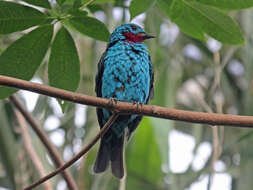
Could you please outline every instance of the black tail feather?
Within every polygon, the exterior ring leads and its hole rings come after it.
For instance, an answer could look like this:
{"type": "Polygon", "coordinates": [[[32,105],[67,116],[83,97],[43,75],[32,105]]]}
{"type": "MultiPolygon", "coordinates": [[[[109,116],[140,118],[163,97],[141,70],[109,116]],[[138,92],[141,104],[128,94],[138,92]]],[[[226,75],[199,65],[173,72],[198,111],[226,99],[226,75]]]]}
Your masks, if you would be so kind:
{"type": "Polygon", "coordinates": [[[103,172],[108,168],[110,156],[110,151],[111,153],[110,149],[109,144],[105,142],[104,138],[102,138],[99,149],[97,157],[95,163],[94,167],[94,171],[95,173],[99,173],[103,172]]]}
{"type": "Polygon", "coordinates": [[[111,162],[111,167],[113,175],[118,178],[122,178],[124,176],[123,155],[124,139],[124,135],[123,135],[119,138],[114,138],[111,145],[111,156],[110,154],[111,162]]]}

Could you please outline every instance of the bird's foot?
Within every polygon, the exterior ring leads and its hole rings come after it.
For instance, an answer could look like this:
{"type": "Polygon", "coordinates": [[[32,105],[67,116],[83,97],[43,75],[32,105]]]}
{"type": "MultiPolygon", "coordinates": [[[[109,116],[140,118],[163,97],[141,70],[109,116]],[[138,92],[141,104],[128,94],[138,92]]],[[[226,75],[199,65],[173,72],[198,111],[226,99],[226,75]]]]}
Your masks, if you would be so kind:
{"type": "Polygon", "coordinates": [[[133,101],[133,105],[136,105],[137,109],[137,110],[143,106],[143,103],[135,101],[134,103],[133,101]]]}
{"type": "Polygon", "coordinates": [[[118,100],[115,98],[110,98],[108,104],[108,105],[112,107],[117,104],[118,100]]]}

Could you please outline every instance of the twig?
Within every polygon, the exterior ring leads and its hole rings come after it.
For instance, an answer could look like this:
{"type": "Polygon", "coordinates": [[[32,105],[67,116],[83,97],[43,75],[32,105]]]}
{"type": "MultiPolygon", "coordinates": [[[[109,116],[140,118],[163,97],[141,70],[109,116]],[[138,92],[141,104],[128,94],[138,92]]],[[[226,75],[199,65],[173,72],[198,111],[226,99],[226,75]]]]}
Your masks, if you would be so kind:
{"type": "MultiPolygon", "coordinates": [[[[17,99],[13,95],[12,97],[11,95],[10,100],[20,112],[24,117],[33,129],[44,145],[48,151],[50,155],[56,166],[57,167],[63,166],[64,162],[58,154],[57,150],[54,147],[51,143],[50,141],[39,125],[29,112],[28,113],[25,109],[17,99]]],[[[70,190],[78,190],[78,189],[71,175],[68,171],[64,171],[62,174],[70,190]]]]}
{"type": "Polygon", "coordinates": [[[65,163],[65,164],[58,168],[57,169],[46,176],[40,179],[24,189],[25,190],[30,190],[35,187],[51,178],[59,173],[63,171],[67,168],[69,167],[75,162],[79,159],[93,147],[93,146],[105,133],[116,119],[117,119],[118,115],[117,113],[114,113],[109,119],[100,131],[87,146],[83,148],[80,152],[69,161],[65,163]]]}
{"type": "MultiPolygon", "coordinates": [[[[224,58],[222,64],[220,61],[220,55],[219,51],[213,53],[213,59],[216,66],[215,73],[215,79],[212,87],[213,87],[211,91],[211,97],[215,92],[217,93],[220,91],[221,77],[222,72],[224,68],[233,54],[236,49],[235,48],[231,48],[228,52],[224,58]]],[[[219,131],[217,126],[213,126],[212,130],[213,136],[213,154],[211,164],[211,172],[209,176],[208,185],[208,190],[210,189],[213,183],[213,178],[215,171],[215,164],[219,158],[222,153],[222,143],[221,139],[223,138],[223,133],[221,134],[221,138],[219,138],[219,131]]],[[[216,112],[221,113],[222,113],[222,109],[223,105],[221,101],[219,101],[215,100],[216,110],[216,112]]],[[[224,127],[220,125],[220,129],[224,129],[224,127]]]]}
{"type": "MultiPolygon", "coordinates": [[[[37,170],[40,177],[43,177],[46,173],[40,160],[37,154],[32,145],[31,138],[30,140],[29,132],[28,132],[25,120],[21,113],[16,110],[15,109],[15,113],[19,124],[20,125],[21,133],[22,134],[25,148],[35,167],[37,170]]],[[[52,185],[48,182],[45,182],[43,185],[46,190],[53,190],[53,189],[52,185]]]]}
{"type": "Polygon", "coordinates": [[[108,99],[100,98],[72,92],[48,86],[10,77],[0,75],[0,85],[22,89],[57,98],[82,104],[110,109],[121,113],[130,114],[137,114],[167,119],[197,123],[207,124],[212,125],[224,125],[226,126],[231,125],[237,127],[244,127],[253,128],[253,117],[249,116],[241,116],[226,114],[222,114],[208,113],[188,111],[166,108],[158,106],[151,105],[147,105],[137,106],[131,103],[124,102],[118,101],[117,104],[111,105],[108,99]]]}

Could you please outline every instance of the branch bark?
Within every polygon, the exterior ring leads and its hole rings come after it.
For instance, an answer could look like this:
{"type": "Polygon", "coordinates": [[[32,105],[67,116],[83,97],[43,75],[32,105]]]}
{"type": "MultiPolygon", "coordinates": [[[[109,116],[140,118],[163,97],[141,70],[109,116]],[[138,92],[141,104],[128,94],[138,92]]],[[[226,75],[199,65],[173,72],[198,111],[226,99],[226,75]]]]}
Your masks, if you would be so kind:
{"type": "Polygon", "coordinates": [[[138,106],[131,103],[123,102],[118,101],[117,104],[110,104],[109,100],[105,99],[72,92],[48,86],[26,81],[19,79],[14,78],[0,75],[0,85],[26,90],[65,100],[87,105],[105,108],[126,114],[137,114],[155,117],[174,120],[196,123],[202,123],[202,124],[231,126],[240,127],[244,127],[253,128],[253,117],[249,116],[239,116],[227,114],[222,114],[208,113],[188,111],[166,108],[158,106],[152,105],[146,105],[138,106]]]}
{"type": "Polygon", "coordinates": [[[74,163],[89,151],[96,143],[105,133],[110,127],[116,119],[117,119],[118,115],[117,113],[114,113],[105,124],[98,134],[94,137],[90,143],[86,146],[75,156],[69,161],[67,162],[63,165],[46,176],[42,178],[25,188],[24,190],[30,190],[44,182],[48,180],[72,165],[74,163]]]}
{"type": "MultiPolygon", "coordinates": [[[[10,100],[15,106],[27,121],[33,129],[34,131],[37,135],[48,151],[50,155],[56,166],[57,167],[63,166],[64,162],[58,154],[57,150],[55,149],[53,144],[50,141],[47,136],[36,121],[29,112],[28,113],[25,109],[17,99],[13,95],[12,97],[11,95],[10,100]]],[[[62,175],[66,182],[70,190],[78,190],[77,186],[74,180],[71,175],[68,171],[64,171],[62,174],[62,175]]]]}

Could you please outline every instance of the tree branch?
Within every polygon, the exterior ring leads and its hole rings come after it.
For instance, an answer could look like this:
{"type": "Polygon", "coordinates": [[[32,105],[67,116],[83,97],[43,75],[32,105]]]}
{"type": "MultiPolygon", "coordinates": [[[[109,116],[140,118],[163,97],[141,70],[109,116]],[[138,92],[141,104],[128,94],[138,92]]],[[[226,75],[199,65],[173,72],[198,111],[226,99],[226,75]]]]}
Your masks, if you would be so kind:
{"type": "Polygon", "coordinates": [[[231,125],[237,127],[246,127],[253,128],[253,117],[247,116],[239,116],[227,114],[222,114],[208,113],[187,111],[167,108],[151,105],[146,105],[138,106],[131,103],[123,102],[118,101],[117,104],[111,105],[108,99],[100,98],[72,92],[48,86],[22,80],[10,77],[0,75],[0,85],[18,88],[18,89],[22,89],[53,97],[59,98],[65,100],[87,105],[106,108],[112,110],[122,113],[129,114],[137,114],[156,117],[160,118],[176,120],[195,123],[199,123],[213,125],[224,125],[226,126],[231,125]]]}
{"type": "MultiPolygon", "coordinates": [[[[57,150],[54,147],[50,141],[47,136],[36,121],[29,112],[28,113],[18,100],[14,96],[10,96],[10,100],[15,106],[27,121],[33,129],[34,131],[37,135],[48,151],[50,155],[56,166],[57,167],[63,166],[64,162],[58,154],[57,150]]],[[[62,175],[66,182],[70,190],[78,190],[77,185],[76,185],[74,180],[71,175],[68,171],[64,171],[62,174],[62,175]]]]}
{"type": "MultiPolygon", "coordinates": [[[[21,132],[23,139],[24,146],[35,167],[37,170],[40,177],[42,177],[47,174],[46,173],[44,169],[40,159],[33,147],[32,145],[32,141],[31,141],[27,127],[26,122],[23,116],[19,111],[15,110],[15,114],[21,130],[21,132]]],[[[45,190],[53,190],[53,189],[52,185],[48,182],[45,182],[44,185],[45,190]]]]}
{"type": "Polygon", "coordinates": [[[59,173],[63,171],[67,168],[69,167],[79,159],[91,149],[94,145],[105,133],[110,127],[115,120],[117,119],[118,115],[117,113],[114,113],[109,119],[100,131],[87,146],[83,148],[80,152],[69,161],[67,162],[63,165],[57,169],[46,176],[40,179],[24,189],[25,190],[30,190],[42,183],[48,180],[59,173]]]}

